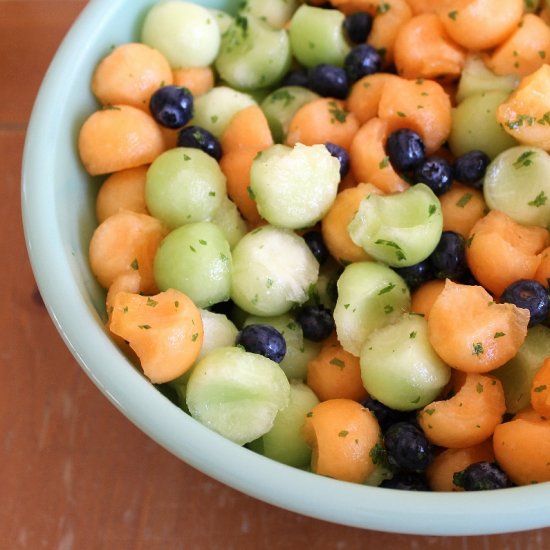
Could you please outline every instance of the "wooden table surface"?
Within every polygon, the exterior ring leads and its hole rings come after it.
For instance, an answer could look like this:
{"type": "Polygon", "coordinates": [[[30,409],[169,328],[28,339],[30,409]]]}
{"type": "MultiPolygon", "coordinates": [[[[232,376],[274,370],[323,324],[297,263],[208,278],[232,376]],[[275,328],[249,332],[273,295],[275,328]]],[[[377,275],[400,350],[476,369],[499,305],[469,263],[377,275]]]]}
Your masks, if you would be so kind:
{"type": "Polygon", "coordinates": [[[272,549],[316,548],[337,550],[381,548],[402,549],[550,549],[550,528],[504,535],[447,538],[397,535],[338,526],[281,510],[227,488],[176,459],[131,425],[98,391],[65,348],[39,298],[26,254],[20,217],[20,167],[26,128],[32,104],[45,70],[65,32],[87,2],[82,1],[0,0],[0,180],[1,184],[0,219],[5,221],[0,239],[2,303],[0,318],[0,442],[0,550],[25,548],[34,549],[272,549]]]}

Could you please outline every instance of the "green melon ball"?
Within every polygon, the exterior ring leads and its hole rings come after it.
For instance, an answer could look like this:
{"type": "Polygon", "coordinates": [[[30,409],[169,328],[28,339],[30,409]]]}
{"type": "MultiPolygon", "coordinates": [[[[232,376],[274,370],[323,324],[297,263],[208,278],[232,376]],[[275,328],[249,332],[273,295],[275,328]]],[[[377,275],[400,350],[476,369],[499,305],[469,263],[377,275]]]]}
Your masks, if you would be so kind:
{"type": "Polygon", "coordinates": [[[272,429],[260,438],[250,443],[248,447],[254,451],[282,463],[299,468],[307,466],[310,462],[312,451],[305,441],[302,431],[306,416],[319,401],[316,395],[307,385],[300,381],[292,380],[290,384],[290,401],[287,407],[277,413],[272,429]]]}
{"type": "Polygon", "coordinates": [[[160,51],[167,59],[172,68],[187,67],[204,67],[210,65],[215,59],[218,54],[221,40],[220,29],[213,15],[205,8],[193,3],[177,0],[171,0],[156,4],[147,12],[142,26],[141,41],[146,44],[160,51]]]}
{"type": "Polygon", "coordinates": [[[362,346],[360,358],[361,374],[364,386],[372,397],[393,409],[405,411],[418,409],[435,400],[448,382],[451,375],[451,368],[441,360],[429,343],[427,321],[420,315],[405,313],[395,322],[376,330],[369,335],[362,346]]]}
{"type": "Polygon", "coordinates": [[[313,67],[318,64],[325,63],[342,66],[345,58],[351,49],[343,30],[344,14],[338,10],[321,8],[303,4],[294,14],[290,22],[289,30],[291,49],[298,62],[306,67],[313,67]]]}
{"type": "Polygon", "coordinates": [[[541,226],[546,228],[550,227],[550,155],[544,150],[536,147],[522,146],[517,146],[508,149],[499,154],[488,166],[483,182],[483,194],[488,207],[492,209],[502,211],[520,224],[541,226]]]}
{"type": "Polygon", "coordinates": [[[490,373],[496,377],[502,382],[505,396],[506,408],[508,413],[515,414],[530,404],[530,396],[532,381],[536,373],[542,365],[545,359],[550,356],[550,328],[543,325],[536,325],[528,329],[527,335],[517,354],[503,366],[490,373]]]}
{"type": "Polygon", "coordinates": [[[411,266],[425,259],[433,252],[439,241],[442,233],[443,221],[440,201],[430,188],[424,184],[419,183],[400,193],[387,195],[370,194],[361,201],[358,211],[348,227],[349,234],[354,243],[361,247],[372,257],[393,267],[411,266]]]}
{"type": "Polygon", "coordinates": [[[163,153],[153,161],[147,172],[145,194],[146,204],[150,213],[171,228],[175,228],[184,224],[209,220],[222,205],[226,192],[226,179],[217,162],[211,157],[200,149],[184,147],[176,147],[163,153]]]}
{"type": "Polygon", "coordinates": [[[170,232],[162,241],[156,253],[154,260],[154,274],[155,280],[160,290],[171,288],[179,290],[191,298],[199,308],[204,308],[229,299],[231,284],[231,254],[230,247],[222,231],[215,224],[208,222],[199,222],[184,225],[170,232]]]}
{"type": "Polygon", "coordinates": [[[508,98],[509,93],[501,90],[492,90],[469,95],[453,109],[451,132],[448,139],[451,150],[456,157],[475,149],[484,151],[491,159],[508,148],[517,145],[517,141],[501,127],[496,118],[497,107],[508,98]]]}
{"type": "Polygon", "coordinates": [[[219,85],[195,98],[194,103],[194,114],[191,124],[202,127],[214,135],[215,137],[220,138],[234,115],[241,110],[250,106],[257,105],[257,103],[251,95],[233,89],[228,86],[219,85]]]}
{"type": "Polygon", "coordinates": [[[205,355],[194,367],[187,383],[186,394],[186,401],[188,409],[193,418],[220,434],[240,445],[251,442],[268,432],[272,427],[278,412],[288,406],[290,395],[290,385],[284,373],[278,364],[261,355],[248,352],[238,347],[222,347],[214,350],[205,355]]]}
{"type": "Polygon", "coordinates": [[[305,104],[321,96],[306,88],[299,86],[283,86],[271,92],[262,100],[260,106],[266,117],[275,143],[284,143],[291,120],[298,109],[305,104]]]}
{"type": "Polygon", "coordinates": [[[231,299],[242,309],[251,314],[265,317],[280,315],[287,312],[296,305],[304,303],[308,298],[308,291],[317,281],[320,266],[302,237],[287,229],[266,225],[251,231],[240,240],[232,251],[233,261],[231,299]]]}
{"type": "Polygon", "coordinates": [[[353,263],[346,267],[337,282],[338,296],[334,312],[334,320],[339,341],[345,350],[358,357],[365,340],[372,331],[394,321],[410,308],[410,292],[404,280],[390,267],[378,262],[365,261],[353,263]]]}
{"type": "Polygon", "coordinates": [[[338,160],[332,156],[325,146],[320,144],[309,146],[298,143],[293,148],[279,144],[274,145],[263,151],[254,159],[250,172],[250,189],[261,216],[273,225],[293,229],[298,229],[312,226],[323,218],[333,203],[336,196],[340,179],[340,165],[338,160]]]}
{"type": "Polygon", "coordinates": [[[284,28],[289,22],[293,14],[300,4],[299,0],[247,0],[241,4],[239,11],[243,15],[252,15],[264,21],[273,28],[280,29],[284,28]]]}
{"type": "Polygon", "coordinates": [[[219,54],[216,59],[215,66],[220,78],[226,82],[232,87],[241,90],[256,90],[272,86],[282,79],[290,66],[291,60],[290,44],[287,31],[275,29],[260,19],[250,15],[245,17],[238,16],[222,37],[219,54]]]}

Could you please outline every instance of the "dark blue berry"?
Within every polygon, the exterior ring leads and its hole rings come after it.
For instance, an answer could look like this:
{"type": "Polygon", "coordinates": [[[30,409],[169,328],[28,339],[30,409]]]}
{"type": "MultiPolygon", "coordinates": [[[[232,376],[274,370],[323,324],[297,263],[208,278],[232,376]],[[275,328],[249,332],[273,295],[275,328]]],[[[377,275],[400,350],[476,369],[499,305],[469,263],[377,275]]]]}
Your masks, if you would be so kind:
{"type": "Polygon", "coordinates": [[[393,268],[405,281],[411,291],[414,290],[432,278],[432,266],[430,260],[424,260],[411,266],[399,268],[393,268]]]}
{"type": "Polygon", "coordinates": [[[416,166],[424,161],[426,157],[425,152],[425,146],[423,141],[419,134],[409,129],[399,129],[390,134],[386,143],[386,148],[390,163],[395,170],[401,173],[413,170],[416,166]]]}
{"type": "Polygon", "coordinates": [[[394,474],[392,478],[384,480],[380,485],[380,487],[412,491],[430,491],[430,488],[426,478],[423,474],[411,472],[399,472],[394,474]]]}
{"type": "Polygon", "coordinates": [[[387,460],[389,465],[401,471],[416,472],[421,472],[425,471],[432,461],[434,457],[433,447],[428,441],[423,432],[417,425],[411,422],[399,422],[389,427],[384,435],[384,446],[387,452],[387,460]]]}
{"type": "Polygon", "coordinates": [[[190,121],[193,115],[194,102],[192,93],[187,88],[173,85],[160,87],[151,97],[149,104],[149,108],[152,116],[159,124],[167,128],[173,129],[177,129],[181,128],[190,121]]]}
{"type": "Polygon", "coordinates": [[[307,87],[313,91],[324,97],[330,97],[340,99],[346,99],[349,89],[349,85],[346,73],[342,68],[329,64],[320,64],[311,68],[308,73],[308,83],[307,87]]]}
{"type": "Polygon", "coordinates": [[[243,328],[238,334],[235,343],[243,347],[246,351],[262,355],[278,363],[282,361],[286,353],[286,341],[280,332],[272,326],[261,324],[251,324],[243,328]]]}
{"type": "Polygon", "coordinates": [[[464,272],[457,281],[461,284],[475,286],[480,286],[479,282],[475,277],[469,268],[466,268],[464,272]]]}
{"type": "Polygon", "coordinates": [[[467,267],[465,253],[466,242],[464,238],[461,234],[451,231],[443,231],[439,242],[429,258],[431,264],[434,277],[441,279],[451,279],[457,282],[466,273],[467,267]]]}
{"type": "Polygon", "coordinates": [[[530,313],[529,327],[542,323],[547,319],[550,313],[550,305],[549,290],[536,280],[526,279],[520,279],[511,284],[505,289],[500,298],[500,302],[511,303],[521,308],[528,309],[530,313]]]}
{"type": "Polygon", "coordinates": [[[312,230],[303,234],[303,237],[310,250],[318,261],[320,265],[324,263],[329,257],[329,252],[326,246],[321,232],[319,231],[312,230]]]}
{"type": "Polygon", "coordinates": [[[512,486],[507,474],[495,463],[483,461],[469,465],[467,468],[460,472],[456,472],[453,476],[453,482],[456,486],[461,487],[466,491],[493,490],[512,486]]]}
{"type": "Polygon", "coordinates": [[[472,150],[456,158],[453,165],[454,179],[460,182],[471,186],[475,188],[479,188],[482,186],[487,167],[490,163],[490,159],[487,154],[479,150],[472,150]]]}
{"type": "Polygon", "coordinates": [[[330,142],[326,142],[325,146],[332,156],[336,158],[340,163],[340,177],[343,178],[346,176],[349,171],[350,163],[349,155],[347,151],[342,147],[336,144],[330,142]]]}
{"type": "Polygon", "coordinates": [[[301,67],[299,67],[288,72],[282,81],[281,86],[295,86],[308,87],[308,69],[301,67]]]}
{"type": "Polygon", "coordinates": [[[373,22],[373,17],[367,12],[358,12],[347,15],[343,23],[343,27],[346,35],[352,43],[358,44],[365,43],[371,31],[373,22]]]}
{"type": "Polygon", "coordinates": [[[362,405],[375,415],[382,432],[386,432],[388,428],[394,424],[411,419],[415,414],[414,412],[406,411],[399,411],[391,408],[370,396],[361,401],[362,405]]]}
{"type": "Polygon", "coordinates": [[[181,147],[187,147],[200,149],[218,161],[219,161],[222,155],[222,151],[220,143],[216,137],[207,130],[198,126],[189,126],[184,128],[179,132],[177,140],[177,145],[181,147]]]}
{"type": "Polygon", "coordinates": [[[334,320],[331,311],[322,305],[301,307],[296,314],[296,319],[302,329],[304,337],[309,340],[319,342],[328,338],[335,328],[334,320]]]}
{"type": "Polygon", "coordinates": [[[351,49],[344,59],[344,69],[348,77],[348,81],[352,84],[363,77],[369,75],[379,72],[381,68],[381,56],[377,49],[369,44],[361,44],[351,49]]]}
{"type": "Polygon", "coordinates": [[[438,196],[448,191],[453,181],[453,170],[451,164],[443,158],[436,156],[431,156],[426,159],[415,167],[413,177],[414,183],[424,183],[438,196]]]}
{"type": "Polygon", "coordinates": [[[229,318],[231,315],[235,306],[234,302],[231,300],[227,300],[225,301],[216,303],[208,307],[208,310],[212,312],[225,315],[229,318]]]}

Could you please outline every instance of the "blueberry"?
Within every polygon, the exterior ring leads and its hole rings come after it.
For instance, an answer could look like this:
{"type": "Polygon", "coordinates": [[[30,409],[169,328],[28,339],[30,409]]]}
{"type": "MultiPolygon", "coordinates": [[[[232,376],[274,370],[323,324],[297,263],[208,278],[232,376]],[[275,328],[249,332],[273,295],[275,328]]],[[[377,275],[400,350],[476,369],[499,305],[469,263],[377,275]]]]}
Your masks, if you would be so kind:
{"type": "Polygon", "coordinates": [[[332,156],[336,158],[340,163],[340,177],[343,178],[346,176],[349,171],[350,163],[349,154],[345,149],[338,145],[330,142],[326,142],[325,146],[332,156]]]}
{"type": "Polygon", "coordinates": [[[433,275],[439,279],[451,279],[455,281],[460,280],[462,276],[466,273],[467,268],[465,252],[466,241],[461,234],[451,231],[443,231],[440,240],[436,247],[428,259],[431,264],[433,275]]]}
{"type": "Polygon", "coordinates": [[[426,159],[415,167],[413,177],[414,183],[424,183],[438,196],[443,194],[449,190],[453,180],[453,170],[451,164],[443,158],[436,156],[431,156],[426,159]]]}
{"type": "Polygon", "coordinates": [[[216,137],[207,130],[198,126],[189,126],[184,128],[179,132],[177,140],[177,145],[181,147],[187,147],[200,149],[218,161],[219,161],[222,155],[222,151],[220,143],[216,137]]]}
{"type": "Polygon", "coordinates": [[[475,286],[481,286],[479,282],[475,277],[469,268],[466,268],[464,272],[457,281],[461,284],[475,286]]]}
{"type": "Polygon", "coordinates": [[[490,159],[487,154],[479,150],[472,150],[456,158],[453,165],[454,179],[460,182],[479,189],[482,186],[483,180],[487,167],[490,163],[490,159]]]}
{"type": "Polygon", "coordinates": [[[466,491],[493,490],[508,487],[512,485],[508,477],[496,463],[483,461],[470,465],[461,472],[456,472],[453,476],[453,482],[456,486],[461,487],[466,491]]]}
{"type": "Polygon", "coordinates": [[[346,16],[343,25],[344,30],[347,37],[353,43],[358,44],[365,43],[371,31],[373,22],[373,17],[367,12],[356,12],[346,16]]]}
{"type": "Polygon", "coordinates": [[[152,117],[162,126],[172,129],[177,129],[181,128],[190,121],[193,115],[194,102],[192,93],[187,88],[173,85],[160,87],[150,98],[149,107],[152,117]]]}
{"type": "Polygon", "coordinates": [[[262,355],[278,363],[282,361],[286,353],[286,341],[280,332],[270,325],[258,324],[252,324],[244,327],[237,335],[235,345],[241,345],[246,351],[262,355]]]}
{"type": "Polygon", "coordinates": [[[380,485],[380,487],[397,489],[401,490],[418,491],[429,491],[431,490],[427,481],[426,477],[422,474],[411,472],[399,472],[394,474],[392,478],[384,480],[380,485]]]}
{"type": "Polygon", "coordinates": [[[300,68],[294,69],[288,72],[282,81],[281,86],[295,86],[308,87],[308,69],[301,67],[300,68]]]}
{"type": "Polygon", "coordinates": [[[307,87],[313,91],[324,97],[330,97],[340,99],[346,99],[349,89],[348,79],[346,73],[342,68],[329,64],[320,64],[311,68],[308,73],[308,82],[307,87]]]}
{"type": "Polygon", "coordinates": [[[234,310],[235,305],[232,300],[228,300],[220,302],[208,307],[208,310],[212,312],[225,315],[229,318],[234,310]]]}
{"type": "Polygon", "coordinates": [[[389,465],[394,467],[399,470],[410,472],[424,472],[434,458],[434,454],[432,446],[426,438],[422,430],[414,423],[405,421],[396,423],[389,427],[384,436],[384,446],[387,452],[387,458],[389,465]]]}
{"type": "Polygon", "coordinates": [[[329,252],[326,246],[322,235],[320,231],[311,230],[303,234],[303,238],[311,251],[321,266],[326,261],[329,256],[329,252]]]}
{"type": "Polygon", "coordinates": [[[391,408],[369,396],[360,402],[362,405],[374,414],[383,433],[391,426],[396,423],[411,419],[411,418],[416,413],[407,411],[399,411],[391,408]]]}
{"type": "Polygon", "coordinates": [[[504,291],[501,296],[500,301],[513,304],[521,308],[528,309],[530,313],[529,327],[542,323],[548,318],[550,311],[550,305],[549,290],[536,280],[526,279],[520,279],[509,285],[504,291]]]}
{"type": "Polygon", "coordinates": [[[411,266],[399,268],[394,268],[394,271],[400,275],[405,281],[411,291],[414,290],[432,278],[432,266],[430,260],[424,260],[411,266]]]}
{"type": "Polygon", "coordinates": [[[398,172],[402,173],[412,170],[419,164],[425,160],[425,146],[423,141],[419,134],[409,129],[399,129],[390,134],[387,140],[386,148],[391,166],[398,172]]]}
{"type": "Polygon", "coordinates": [[[351,49],[344,59],[344,69],[347,75],[349,82],[353,83],[365,76],[379,72],[381,68],[381,56],[377,49],[369,44],[361,44],[351,49]]]}
{"type": "Polygon", "coordinates": [[[304,337],[309,340],[319,342],[328,338],[335,328],[334,320],[331,311],[322,305],[306,306],[301,308],[296,315],[296,319],[302,328],[304,337]]]}

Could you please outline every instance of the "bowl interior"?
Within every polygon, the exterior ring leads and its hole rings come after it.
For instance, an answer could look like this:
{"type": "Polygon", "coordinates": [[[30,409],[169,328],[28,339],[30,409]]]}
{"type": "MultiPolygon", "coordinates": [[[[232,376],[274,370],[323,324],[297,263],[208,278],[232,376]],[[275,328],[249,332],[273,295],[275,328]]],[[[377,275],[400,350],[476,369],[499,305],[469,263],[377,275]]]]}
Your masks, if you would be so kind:
{"type": "MultiPolygon", "coordinates": [[[[101,179],[88,177],[80,164],[76,146],[80,126],[97,105],[90,91],[89,83],[96,64],[114,45],[138,40],[140,25],[145,12],[154,2],[150,0],[91,0],[60,47],[46,75],[35,104],[28,130],[23,163],[22,204],[26,241],[35,277],[49,312],[62,337],[83,369],[111,402],[134,423],[158,443],[195,468],[245,493],[280,507],[314,517],[347,525],[391,532],[444,535],[467,535],[517,531],[550,525],[550,484],[480,493],[413,493],[355,485],[318,476],[274,462],[230,442],[199,424],[174,405],[143,378],[107,336],[103,325],[105,293],[97,284],[89,269],[87,259],[88,242],[95,226],[94,199],[101,179]]],[[[195,3],[211,8],[235,10],[239,2],[235,0],[204,0],[195,3]]]]}

